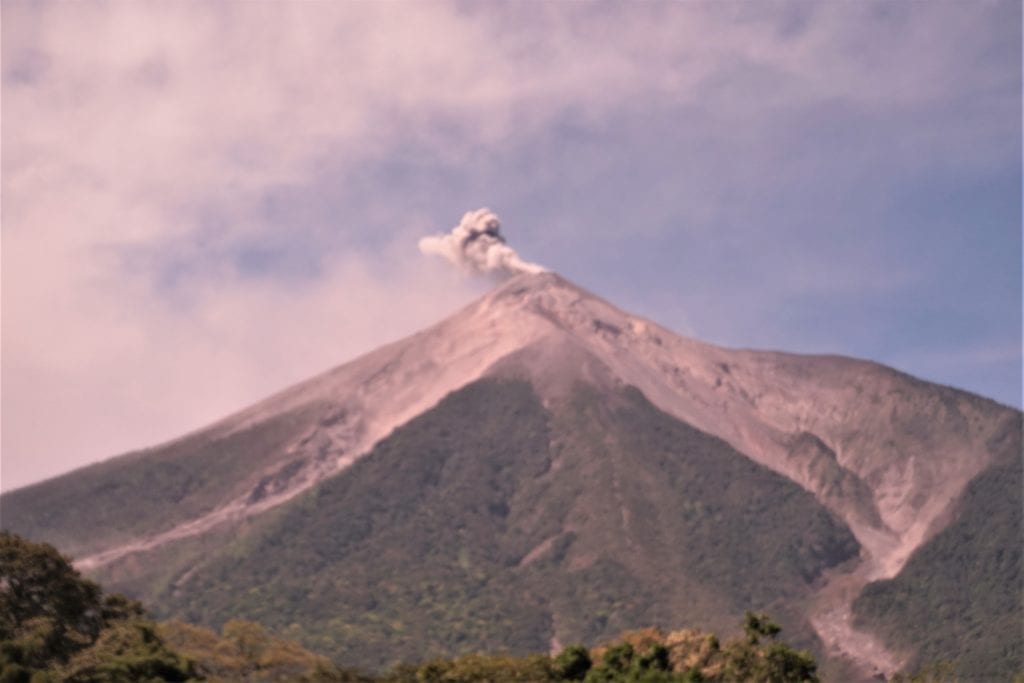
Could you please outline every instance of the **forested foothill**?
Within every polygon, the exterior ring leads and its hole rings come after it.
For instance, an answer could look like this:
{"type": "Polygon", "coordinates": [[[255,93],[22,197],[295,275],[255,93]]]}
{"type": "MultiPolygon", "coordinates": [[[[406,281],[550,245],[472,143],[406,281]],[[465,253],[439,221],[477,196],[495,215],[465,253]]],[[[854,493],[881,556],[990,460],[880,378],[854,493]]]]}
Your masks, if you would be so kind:
{"type": "Polygon", "coordinates": [[[138,602],[117,594],[106,594],[99,585],[81,576],[68,560],[50,545],[34,543],[5,531],[0,534],[0,683],[112,683],[146,681],[273,681],[379,683],[559,682],[563,681],[652,683],[752,681],[791,682],[818,681],[814,658],[778,640],[780,628],[765,615],[747,613],[742,636],[722,644],[715,635],[691,629],[667,633],[654,629],[629,632],[612,642],[589,648],[573,644],[556,655],[511,656],[502,654],[475,654],[399,665],[383,673],[363,673],[347,669],[288,640],[276,637],[256,622],[229,620],[219,632],[177,621],[156,623],[138,602]]]}

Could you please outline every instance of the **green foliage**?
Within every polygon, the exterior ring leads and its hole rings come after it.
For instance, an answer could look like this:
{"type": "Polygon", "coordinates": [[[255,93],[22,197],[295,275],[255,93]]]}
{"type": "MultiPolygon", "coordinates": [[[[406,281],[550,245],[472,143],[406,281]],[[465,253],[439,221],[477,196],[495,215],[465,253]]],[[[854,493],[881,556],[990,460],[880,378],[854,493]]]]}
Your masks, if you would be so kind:
{"type": "Polygon", "coordinates": [[[854,604],[854,613],[861,626],[874,630],[898,647],[917,652],[907,666],[935,679],[935,667],[928,663],[941,662],[943,674],[968,680],[1008,680],[1024,671],[1024,640],[1020,631],[1024,620],[1024,566],[1021,540],[1024,536],[1024,464],[1021,459],[1019,419],[1000,443],[1002,458],[971,481],[958,503],[956,513],[950,525],[916,551],[896,578],[870,584],[854,604]]]}
{"type": "Polygon", "coordinates": [[[32,543],[3,531],[0,535],[0,681],[34,683],[59,680],[71,683],[117,683],[123,681],[186,681],[194,674],[189,662],[165,647],[138,603],[119,595],[104,595],[97,585],[83,578],[52,546],[32,543]]]}
{"type": "Polygon", "coordinates": [[[180,623],[155,624],[147,618],[141,604],[117,594],[104,595],[98,585],[85,579],[50,545],[32,543],[5,531],[0,534],[0,683],[126,683],[203,680],[260,682],[365,683],[373,679],[337,667],[327,659],[307,651],[297,644],[274,636],[259,624],[236,619],[225,624],[221,636],[207,629],[180,623]]]}
{"type": "Polygon", "coordinates": [[[557,683],[582,680],[593,683],[817,683],[816,664],[807,653],[797,652],[775,639],[779,630],[765,615],[758,615],[757,643],[748,637],[740,638],[719,650],[715,636],[692,631],[665,634],[653,629],[626,633],[618,640],[588,651],[581,646],[572,646],[553,658],[538,655],[518,657],[473,654],[453,659],[433,659],[419,665],[401,665],[377,680],[381,683],[557,683]]]}
{"type": "Polygon", "coordinates": [[[51,546],[34,544],[6,532],[0,536],[0,683],[143,683],[198,681],[265,683],[553,683],[576,681],[592,683],[694,683],[700,681],[762,681],[774,683],[816,682],[814,660],[774,640],[781,629],[764,615],[747,614],[745,625],[747,636],[720,650],[716,637],[693,632],[679,632],[666,636],[654,629],[626,634],[622,640],[590,651],[578,645],[567,648],[555,657],[469,654],[451,659],[433,658],[419,665],[397,665],[388,675],[373,677],[342,668],[288,640],[275,636],[258,623],[236,619],[226,623],[220,632],[179,622],[155,624],[147,619],[141,604],[118,595],[104,595],[98,585],[83,579],[51,546]]]}
{"type": "Polygon", "coordinates": [[[192,663],[177,653],[169,649],[157,635],[153,623],[138,619],[132,619],[112,624],[103,630],[95,643],[74,655],[67,664],[57,669],[59,678],[67,683],[119,683],[123,681],[146,682],[191,680],[195,673],[192,663]]]}
{"type": "Polygon", "coordinates": [[[744,623],[744,630],[748,643],[752,645],[758,644],[761,638],[766,637],[773,640],[782,630],[780,626],[772,621],[764,614],[757,614],[748,611],[745,616],[744,623]]]}
{"type": "Polygon", "coordinates": [[[158,627],[159,636],[171,647],[193,662],[199,674],[212,680],[262,682],[260,683],[304,681],[311,683],[358,683],[372,680],[353,671],[341,669],[325,658],[307,651],[296,643],[273,635],[260,624],[237,619],[226,623],[219,635],[211,630],[176,621],[162,623],[158,627]]]}
{"type": "Polygon", "coordinates": [[[592,642],[644,624],[676,622],[677,614],[718,629],[733,623],[748,609],[772,609],[800,642],[810,642],[809,629],[793,611],[822,570],[855,555],[858,547],[847,529],[795,484],[752,462],[724,443],[657,411],[639,392],[597,393],[581,387],[564,401],[545,408],[528,382],[486,379],[454,392],[433,409],[400,428],[349,469],[252,524],[250,533],[207,554],[184,583],[132,584],[163,615],[217,627],[234,617],[257,621],[311,649],[378,672],[401,659],[417,660],[498,649],[519,654],[546,650],[553,634],[562,640],[592,642]]]}
{"type": "Polygon", "coordinates": [[[547,415],[528,386],[484,383],[451,396],[432,411],[401,428],[353,466],[267,518],[259,532],[195,573],[184,590],[159,596],[172,615],[215,626],[236,615],[262,623],[317,650],[365,666],[382,668],[401,658],[425,659],[433,655],[503,648],[516,652],[539,651],[547,645],[548,617],[535,597],[523,594],[513,574],[516,561],[529,549],[530,539],[510,539],[509,507],[525,481],[532,481],[549,466],[547,415]]]}
{"type": "Polygon", "coordinates": [[[578,681],[583,680],[592,666],[592,660],[587,649],[581,645],[573,645],[563,650],[554,660],[554,670],[557,676],[564,680],[571,681],[578,681]]]}
{"type": "Polygon", "coordinates": [[[5,661],[33,670],[46,668],[50,663],[66,661],[71,654],[95,641],[103,624],[103,604],[98,586],[90,581],[84,580],[52,546],[32,544],[13,534],[0,531],[0,650],[5,661]]]}
{"type": "Polygon", "coordinates": [[[637,652],[631,643],[625,642],[613,646],[604,651],[600,663],[588,672],[585,679],[586,683],[613,683],[621,681],[631,683],[670,683],[685,679],[672,673],[668,648],[658,642],[642,652],[637,652]]]}
{"type": "Polygon", "coordinates": [[[795,651],[787,645],[776,640],[782,629],[765,614],[755,614],[747,612],[744,622],[744,638],[729,643],[722,651],[724,680],[734,681],[762,681],[768,683],[814,683],[818,681],[816,661],[807,651],[795,651]]]}
{"type": "Polygon", "coordinates": [[[542,655],[526,657],[513,657],[505,655],[490,655],[473,654],[451,659],[433,659],[417,667],[410,668],[400,667],[391,674],[378,680],[389,683],[405,683],[405,681],[420,683],[542,683],[559,680],[553,672],[550,659],[542,655]]]}

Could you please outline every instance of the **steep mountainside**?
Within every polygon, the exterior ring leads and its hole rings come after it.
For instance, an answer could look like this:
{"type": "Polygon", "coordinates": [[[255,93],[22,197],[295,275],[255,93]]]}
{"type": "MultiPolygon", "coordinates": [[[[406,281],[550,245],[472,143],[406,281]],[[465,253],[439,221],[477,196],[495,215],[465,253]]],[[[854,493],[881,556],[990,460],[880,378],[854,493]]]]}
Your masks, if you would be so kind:
{"type": "Polygon", "coordinates": [[[107,548],[142,545],[169,529],[182,528],[217,513],[226,520],[259,510],[266,479],[253,473],[288,469],[288,459],[282,467],[282,456],[322,422],[323,406],[315,404],[278,415],[226,435],[217,428],[193,434],[162,447],[140,451],[99,463],[47,481],[7,493],[1,497],[4,529],[16,529],[26,537],[42,539],[78,558],[107,548]],[[234,508],[224,503],[233,500],[234,508]]]}
{"type": "MultiPolygon", "coordinates": [[[[741,455],[798,485],[845,526],[860,548],[856,559],[818,575],[846,553],[825,552],[821,567],[806,557],[776,576],[783,596],[794,571],[813,583],[813,600],[794,599],[792,608],[811,623],[831,656],[851,658],[864,671],[894,671],[913,653],[853,629],[850,604],[868,582],[896,577],[910,556],[967,510],[958,502],[968,483],[987,470],[1006,449],[999,435],[1020,453],[1019,412],[964,392],[929,384],[877,364],[845,358],[724,349],[689,339],[619,310],[552,273],[519,276],[437,325],[327,372],[177,442],[113,460],[0,497],[3,526],[77,555],[79,567],[102,576],[116,588],[135,586],[144,595],[161,595],[167,610],[187,609],[192,584],[221,563],[244,557],[276,520],[292,515],[313,496],[380,460],[385,437],[438,405],[444,397],[488,376],[527,382],[545,410],[551,459],[560,443],[573,443],[589,477],[604,484],[581,487],[581,500],[612,501],[621,490],[661,490],[665,483],[650,467],[617,467],[623,457],[649,458],[651,422],[641,410],[615,431],[608,416],[588,420],[581,392],[589,392],[606,411],[640,397],[660,417],[741,455]]],[[[663,525],[706,509],[641,503],[620,510],[632,542],[607,545],[574,536],[569,548],[605,550],[585,571],[596,572],[592,585],[619,585],[643,578],[631,561],[654,566],[676,539],[663,525]]],[[[696,609],[753,604],[759,599],[744,580],[720,585],[679,564],[685,587],[696,609]]],[[[712,552],[722,535],[699,536],[707,518],[689,531],[694,563],[707,554],[733,566],[754,561],[739,540],[712,552]]],[[[559,531],[536,539],[523,517],[506,520],[515,533],[557,549],[567,542],[559,531]]],[[[380,579],[368,554],[365,567],[345,566],[351,582],[362,570],[369,581],[380,579]]],[[[609,622],[625,619],[633,603],[612,601],[607,611],[609,622]]],[[[475,449],[476,458],[499,458],[498,436],[475,449]]],[[[360,518],[373,500],[348,499],[346,517],[360,518]]],[[[564,501],[537,497],[537,506],[560,508],[564,501]]],[[[471,435],[450,431],[453,448],[471,435]]],[[[688,477],[679,477],[670,488],[683,490],[688,477]]],[[[451,509],[433,521],[439,524],[456,513],[451,509]]],[[[709,506],[723,492],[707,491],[709,506]]],[[[577,624],[567,633],[591,633],[577,624]]],[[[212,604],[204,616],[219,618],[212,604]]],[[[739,569],[719,568],[724,577],[739,569]]]]}
{"type": "Polygon", "coordinates": [[[553,643],[592,642],[645,622],[679,627],[711,622],[728,629],[746,609],[767,609],[783,618],[790,632],[811,643],[810,629],[797,610],[825,569],[856,557],[858,545],[846,527],[797,485],[742,456],[720,440],[697,431],[656,410],[635,388],[601,392],[580,384],[547,410],[527,382],[486,378],[461,389],[381,442],[367,457],[287,505],[248,536],[148,597],[172,615],[215,625],[237,614],[267,623],[343,661],[378,667],[394,658],[485,650],[547,651],[553,643]]]}
{"type": "Polygon", "coordinates": [[[854,612],[863,626],[883,633],[891,644],[915,652],[910,665],[915,668],[933,661],[955,661],[961,676],[968,680],[1009,680],[1024,669],[1024,567],[1022,560],[1022,516],[1024,512],[1024,465],[1019,445],[1020,421],[997,441],[1003,455],[998,462],[971,481],[955,509],[953,522],[915,552],[899,575],[893,579],[870,584],[854,604],[854,612]]]}

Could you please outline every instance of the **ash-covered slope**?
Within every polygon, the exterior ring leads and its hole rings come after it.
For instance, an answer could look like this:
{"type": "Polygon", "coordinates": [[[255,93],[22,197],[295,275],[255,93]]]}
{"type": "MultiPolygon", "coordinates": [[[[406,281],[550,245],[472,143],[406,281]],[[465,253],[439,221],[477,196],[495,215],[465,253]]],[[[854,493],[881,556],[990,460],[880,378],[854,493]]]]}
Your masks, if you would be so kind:
{"type": "Polygon", "coordinates": [[[628,314],[551,273],[519,275],[455,315],[422,332],[382,348],[292,388],[177,442],[117,459],[0,497],[3,526],[77,554],[81,567],[116,577],[142,577],[173,544],[176,554],[189,547],[199,558],[223,538],[241,533],[263,515],[349,467],[390,432],[438,404],[443,397],[489,375],[529,381],[547,407],[563,401],[580,383],[608,393],[635,386],[659,411],[729,444],[733,449],[800,485],[849,527],[862,548],[857,568],[825,584],[807,614],[828,647],[892,671],[904,658],[850,627],[849,604],[867,581],[895,576],[912,552],[949,522],[965,485],[994,461],[993,444],[1020,413],[974,395],[923,382],[878,364],[845,358],[725,349],[679,336],[652,322],[628,314]]]}
{"type": "Polygon", "coordinates": [[[1024,672],[1024,525],[1024,468],[1020,443],[1021,425],[1020,419],[991,443],[1001,454],[997,461],[971,481],[955,506],[949,525],[916,550],[896,578],[870,584],[853,604],[853,613],[862,627],[878,632],[895,648],[914,653],[909,664],[914,669],[939,661],[956,662],[956,672],[965,681],[1007,681],[1024,672]]]}
{"type": "Polygon", "coordinates": [[[3,495],[4,526],[50,542],[79,557],[78,565],[86,569],[101,566],[127,555],[198,534],[270,509],[352,463],[392,430],[436,404],[446,394],[473,381],[504,356],[535,341],[552,329],[550,320],[510,305],[492,305],[502,289],[425,331],[384,347],[282,392],[212,426],[164,446],[134,453],[3,495]],[[144,498],[155,496],[148,506],[144,498]]]}

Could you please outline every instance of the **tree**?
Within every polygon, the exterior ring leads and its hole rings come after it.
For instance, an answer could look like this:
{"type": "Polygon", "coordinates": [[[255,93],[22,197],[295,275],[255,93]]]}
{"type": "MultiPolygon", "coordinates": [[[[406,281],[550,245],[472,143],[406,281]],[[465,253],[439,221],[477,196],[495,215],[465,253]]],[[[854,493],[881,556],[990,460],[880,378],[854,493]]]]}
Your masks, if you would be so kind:
{"type": "Polygon", "coordinates": [[[748,611],[745,616],[744,626],[744,630],[748,643],[752,645],[758,644],[761,637],[766,637],[773,640],[781,631],[781,627],[770,619],[765,613],[758,614],[748,611]]]}
{"type": "Polygon", "coordinates": [[[555,659],[555,672],[561,679],[569,681],[582,681],[593,664],[588,650],[581,645],[573,645],[564,649],[555,659]]]}
{"type": "Polygon", "coordinates": [[[0,531],[0,665],[1,679],[19,680],[21,676],[12,672],[22,670],[29,672],[45,669],[52,664],[65,662],[71,655],[95,641],[103,625],[103,607],[99,587],[90,581],[83,579],[66,558],[50,545],[31,543],[12,533],[0,531]]]}
{"type": "Polygon", "coordinates": [[[765,683],[818,683],[816,662],[809,653],[795,650],[775,639],[781,631],[781,627],[764,614],[746,613],[744,624],[745,638],[729,644],[722,652],[725,658],[724,671],[726,680],[758,681],[765,683]],[[766,646],[761,643],[763,637],[770,641],[766,646]]]}
{"type": "Polygon", "coordinates": [[[157,681],[180,682],[191,680],[195,675],[194,666],[182,656],[168,648],[156,634],[154,625],[146,620],[135,618],[118,622],[103,629],[95,643],[74,655],[67,664],[59,668],[59,679],[65,683],[119,683],[123,681],[144,682],[157,681]]]}
{"type": "Polygon", "coordinates": [[[156,634],[154,624],[147,619],[140,603],[116,594],[104,596],[98,585],[81,577],[68,560],[50,545],[32,543],[12,533],[0,532],[0,683],[40,683],[59,680],[71,683],[94,683],[122,681],[185,681],[193,676],[194,670],[189,662],[169,649],[156,634]]]}

